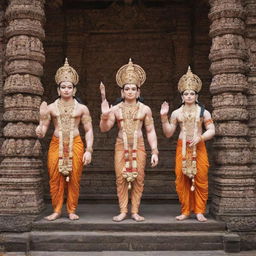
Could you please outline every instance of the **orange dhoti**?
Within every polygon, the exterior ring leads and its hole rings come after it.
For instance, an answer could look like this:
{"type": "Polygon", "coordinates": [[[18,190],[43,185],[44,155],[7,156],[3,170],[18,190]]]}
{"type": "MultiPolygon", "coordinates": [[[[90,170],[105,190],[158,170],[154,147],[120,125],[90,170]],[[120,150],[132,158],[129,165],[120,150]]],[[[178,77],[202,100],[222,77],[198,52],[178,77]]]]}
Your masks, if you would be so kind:
{"type": "MultiPolygon", "coordinates": [[[[119,202],[120,212],[123,213],[128,213],[128,184],[127,180],[123,177],[122,172],[125,166],[124,145],[122,139],[117,138],[115,146],[115,169],[116,177],[117,193],[119,202]]],[[[145,176],[144,172],[146,161],[146,155],[144,143],[143,138],[139,138],[137,148],[137,167],[138,175],[134,181],[132,182],[132,186],[130,195],[131,199],[131,213],[133,214],[138,213],[142,194],[144,187],[144,176],[145,176]]],[[[129,147],[130,156],[132,149],[129,147]]]]}
{"type": "Polygon", "coordinates": [[[58,165],[59,157],[59,138],[53,136],[49,147],[48,156],[48,169],[50,181],[49,180],[50,188],[50,192],[52,201],[52,205],[55,213],[61,213],[63,203],[64,199],[64,193],[67,189],[67,200],[66,204],[68,213],[75,213],[78,203],[80,184],[80,180],[82,172],[83,166],[83,162],[82,162],[84,151],[84,145],[80,136],[75,136],[73,143],[73,153],[72,170],[70,174],[70,181],[66,183],[66,177],[62,175],[59,171],[58,165]]]}
{"type": "Polygon", "coordinates": [[[176,189],[181,205],[181,213],[185,215],[190,215],[191,212],[194,212],[196,214],[201,213],[205,213],[206,209],[206,205],[208,197],[208,171],[209,165],[207,153],[205,143],[201,141],[197,144],[197,148],[196,150],[197,154],[196,161],[197,169],[197,173],[195,177],[195,190],[191,192],[191,187],[192,183],[190,178],[183,174],[182,169],[182,140],[178,140],[177,144],[176,153],[176,164],[175,168],[176,178],[176,189]]]}

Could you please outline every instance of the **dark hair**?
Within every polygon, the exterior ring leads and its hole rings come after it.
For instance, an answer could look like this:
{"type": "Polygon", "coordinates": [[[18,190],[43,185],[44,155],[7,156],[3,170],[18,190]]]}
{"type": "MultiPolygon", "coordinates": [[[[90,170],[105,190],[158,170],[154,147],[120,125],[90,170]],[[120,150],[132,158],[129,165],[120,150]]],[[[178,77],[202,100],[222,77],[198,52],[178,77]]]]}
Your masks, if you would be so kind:
{"type": "MultiPolygon", "coordinates": [[[[121,98],[117,98],[113,104],[113,106],[118,104],[124,101],[124,99],[120,97],[121,98]]],[[[140,97],[139,96],[136,100],[138,103],[138,101],[142,103],[144,103],[144,98],[140,97]]]]}

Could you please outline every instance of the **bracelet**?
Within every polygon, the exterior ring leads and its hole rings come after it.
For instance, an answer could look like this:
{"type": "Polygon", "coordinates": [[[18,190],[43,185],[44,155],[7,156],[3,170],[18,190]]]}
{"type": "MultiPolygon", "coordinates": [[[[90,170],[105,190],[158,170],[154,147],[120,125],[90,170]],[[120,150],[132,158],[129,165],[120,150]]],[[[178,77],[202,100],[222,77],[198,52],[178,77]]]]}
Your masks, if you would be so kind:
{"type": "Polygon", "coordinates": [[[200,141],[204,141],[204,139],[203,135],[200,135],[200,141]]]}
{"type": "Polygon", "coordinates": [[[162,115],[161,118],[161,123],[165,123],[168,122],[168,116],[166,115],[162,115]]]}
{"type": "Polygon", "coordinates": [[[40,115],[40,120],[44,121],[45,120],[51,120],[51,115],[49,114],[45,114],[47,115],[40,115]]]}
{"type": "Polygon", "coordinates": [[[108,120],[108,117],[110,117],[103,114],[101,114],[101,120],[108,120]]]}
{"type": "Polygon", "coordinates": [[[93,148],[91,147],[87,147],[86,149],[86,153],[87,152],[93,153],[93,148]]]}
{"type": "Polygon", "coordinates": [[[156,148],[155,148],[151,150],[151,155],[155,154],[158,155],[159,153],[158,149],[156,148]]]}

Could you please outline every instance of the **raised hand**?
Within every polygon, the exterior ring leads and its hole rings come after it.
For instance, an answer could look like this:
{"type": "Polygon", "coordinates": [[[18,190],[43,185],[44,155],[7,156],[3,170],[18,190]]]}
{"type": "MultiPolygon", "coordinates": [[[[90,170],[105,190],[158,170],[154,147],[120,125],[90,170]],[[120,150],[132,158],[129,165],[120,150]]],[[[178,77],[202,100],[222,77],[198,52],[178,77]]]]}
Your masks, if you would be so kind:
{"type": "Polygon", "coordinates": [[[100,85],[99,89],[100,87],[100,90],[102,102],[106,99],[106,93],[105,86],[101,81],[100,85]]]}
{"type": "Polygon", "coordinates": [[[166,101],[162,103],[160,113],[162,115],[167,115],[169,111],[169,105],[166,101]]]}
{"type": "Polygon", "coordinates": [[[109,114],[111,111],[112,106],[110,107],[109,108],[109,104],[107,100],[105,99],[101,104],[101,110],[103,115],[105,116],[109,115],[109,114]]]}

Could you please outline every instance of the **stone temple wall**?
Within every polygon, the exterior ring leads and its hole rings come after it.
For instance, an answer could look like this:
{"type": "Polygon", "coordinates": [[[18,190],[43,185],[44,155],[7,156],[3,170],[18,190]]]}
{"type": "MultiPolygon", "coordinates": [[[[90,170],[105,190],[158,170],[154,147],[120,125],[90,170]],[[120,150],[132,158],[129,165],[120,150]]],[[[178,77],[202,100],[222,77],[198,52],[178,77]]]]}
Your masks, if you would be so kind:
{"type": "MultiPolygon", "coordinates": [[[[208,36],[209,24],[208,15],[209,6],[195,2],[193,6],[185,1],[177,3],[168,1],[152,5],[146,4],[127,6],[120,2],[109,3],[104,6],[88,7],[85,3],[77,6],[68,0],[64,6],[53,5],[49,2],[46,8],[46,39],[44,43],[46,61],[44,68],[43,84],[45,89],[43,99],[51,103],[57,96],[54,76],[58,67],[62,65],[64,58],[67,56],[71,65],[79,72],[80,82],[78,86],[78,96],[89,108],[92,116],[95,136],[93,162],[89,168],[85,168],[81,184],[81,199],[96,198],[100,199],[115,198],[116,190],[113,163],[113,151],[116,134],[116,129],[104,134],[99,132],[100,104],[99,84],[102,80],[106,86],[107,98],[112,104],[121,93],[115,81],[115,74],[119,67],[128,62],[130,57],[145,69],[148,78],[142,88],[142,95],[146,102],[152,109],[158,137],[160,156],[159,166],[154,169],[150,168],[149,161],[146,170],[146,177],[144,198],[161,199],[177,199],[174,184],[174,159],[176,138],[169,140],[164,138],[161,127],[159,114],[161,103],[166,99],[170,104],[170,111],[174,110],[180,103],[180,97],[177,91],[177,83],[180,77],[186,72],[188,65],[202,78],[204,85],[200,99],[207,109],[211,110],[211,98],[209,92],[210,79],[208,54],[210,47],[210,40],[208,36]]],[[[42,142],[44,157],[46,164],[47,149],[50,139],[51,130],[42,142]]],[[[47,192],[48,186],[47,171],[45,165],[45,187],[47,192]]]]}
{"type": "MultiPolygon", "coordinates": [[[[4,14],[5,6],[3,0],[0,4],[0,145],[2,145],[3,141],[3,131],[2,133],[3,125],[3,93],[4,75],[4,71],[3,67],[4,63],[4,49],[5,45],[4,36],[4,30],[5,26],[4,19],[4,14]]],[[[2,158],[0,155],[0,160],[1,162],[2,158]]]]}

